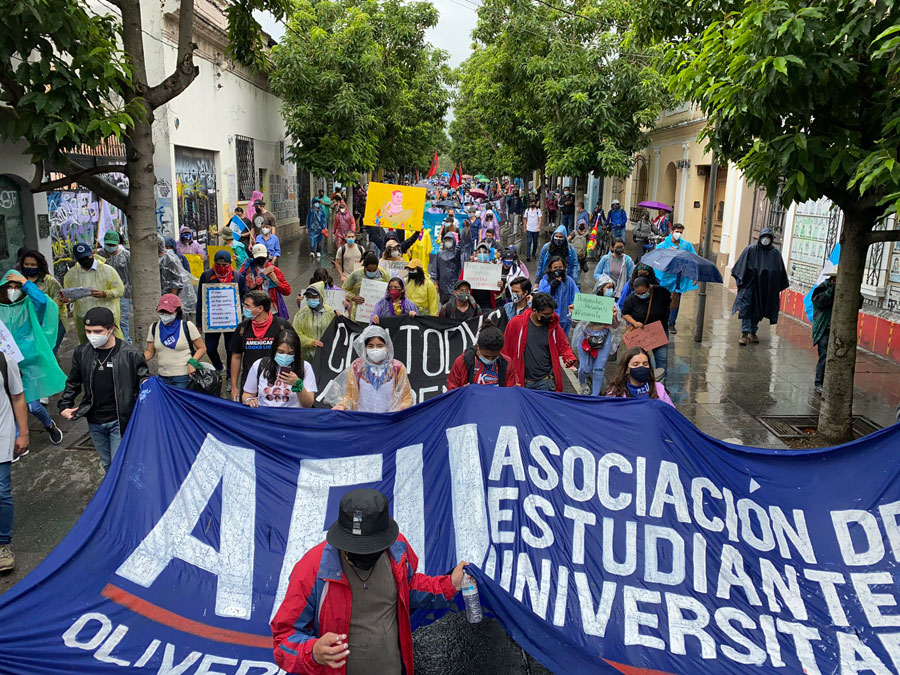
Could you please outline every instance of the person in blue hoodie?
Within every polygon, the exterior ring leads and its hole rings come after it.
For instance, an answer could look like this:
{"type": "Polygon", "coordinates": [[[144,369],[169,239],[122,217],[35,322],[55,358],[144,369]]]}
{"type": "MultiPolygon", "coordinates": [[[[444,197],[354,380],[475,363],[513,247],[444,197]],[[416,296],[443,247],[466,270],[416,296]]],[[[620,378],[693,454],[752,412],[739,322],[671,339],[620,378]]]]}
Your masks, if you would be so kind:
{"type": "Polygon", "coordinates": [[[578,286],[571,276],[567,274],[564,260],[558,256],[553,256],[549,262],[545,276],[540,280],[539,291],[551,295],[556,302],[560,326],[567,336],[572,323],[571,312],[575,296],[579,291],[578,286]]]}
{"type": "MultiPolygon", "coordinates": [[[[668,319],[668,333],[677,335],[676,322],[680,307],[680,298],[682,294],[698,289],[697,283],[693,280],[669,273],[660,273],[659,277],[661,285],[672,293],[672,302],[668,319]]],[[[658,245],[656,249],[679,249],[697,254],[691,242],[682,239],[684,224],[677,223],[672,226],[672,231],[662,243],[658,245]]]]}
{"type": "Polygon", "coordinates": [[[554,232],[549,242],[542,247],[536,272],[535,279],[540,279],[547,271],[549,260],[556,255],[563,259],[568,276],[576,279],[580,279],[580,266],[576,249],[567,241],[568,233],[564,225],[560,225],[554,232]]]}

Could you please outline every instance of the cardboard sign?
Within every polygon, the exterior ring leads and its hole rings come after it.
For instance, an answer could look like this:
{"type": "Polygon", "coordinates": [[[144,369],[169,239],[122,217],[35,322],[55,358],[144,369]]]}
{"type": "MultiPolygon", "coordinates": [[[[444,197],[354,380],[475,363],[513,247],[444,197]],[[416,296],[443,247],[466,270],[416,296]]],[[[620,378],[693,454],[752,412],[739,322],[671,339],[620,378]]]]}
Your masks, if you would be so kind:
{"type": "Polygon", "coordinates": [[[641,347],[648,352],[658,347],[668,344],[669,340],[660,321],[656,321],[641,328],[624,333],[623,340],[627,348],[641,347]]]}
{"type": "Polygon", "coordinates": [[[369,182],[364,219],[364,224],[368,226],[378,226],[387,229],[398,229],[414,231],[422,230],[425,207],[426,189],[422,188],[389,184],[369,182]]]}
{"type": "Polygon", "coordinates": [[[356,319],[363,322],[369,322],[374,311],[374,308],[378,301],[383,298],[387,290],[387,282],[367,278],[362,281],[359,294],[364,300],[364,302],[356,306],[356,319]]]}
{"type": "Polygon", "coordinates": [[[379,264],[388,274],[390,278],[397,277],[404,279],[408,276],[408,271],[406,268],[407,262],[401,259],[401,260],[380,261],[379,264]]]}
{"type": "Polygon", "coordinates": [[[13,336],[9,330],[1,320],[0,323],[0,350],[8,359],[18,363],[22,361],[24,357],[13,336]]]}
{"type": "Polygon", "coordinates": [[[207,247],[207,253],[210,265],[214,264],[215,254],[219,251],[226,251],[229,255],[231,259],[233,269],[237,269],[231,245],[226,246],[208,245],[207,247]]]}
{"type": "Polygon", "coordinates": [[[324,301],[326,305],[339,312],[344,312],[345,292],[341,288],[330,290],[326,289],[324,301]]]}
{"type": "Polygon", "coordinates": [[[502,265],[490,263],[470,262],[465,262],[464,269],[463,279],[469,282],[473,289],[499,291],[498,283],[501,279],[502,265]]]}
{"type": "Polygon", "coordinates": [[[204,273],[204,264],[203,257],[198,254],[184,254],[184,256],[187,260],[189,264],[191,274],[198,279],[204,273]]]}
{"type": "Polygon", "coordinates": [[[585,321],[603,324],[611,324],[613,319],[613,307],[615,303],[615,299],[611,297],[598,296],[594,294],[579,293],[574,296],[574,309],[572,315],[572,320],[585,321]]]}
{"type": "Polygon", "coordinates": [[[235,330],[240,323],[242,318],[239,292],[237,283],[209,283],[203,285],[202,304],[202,312],[203,324],[201,328],[204,333],[230,332],[235,330]]]}

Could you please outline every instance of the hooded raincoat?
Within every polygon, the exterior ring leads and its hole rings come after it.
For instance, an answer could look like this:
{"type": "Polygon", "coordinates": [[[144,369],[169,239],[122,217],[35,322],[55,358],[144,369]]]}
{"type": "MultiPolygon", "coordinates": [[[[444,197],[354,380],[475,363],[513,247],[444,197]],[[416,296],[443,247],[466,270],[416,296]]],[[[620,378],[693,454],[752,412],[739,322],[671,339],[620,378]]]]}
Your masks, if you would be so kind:
{"type": "MultiPolygon", "coordinates": [[[[185,314],[190,315],[196,311],[197,301],[196,290],[194,286],[195,279],[181,264],[175,252],[165,248],[165,241],[159,234],[157,238],[158,244],[160,279],[162,293],[173,293],[179,296],[185,314]]],[[[118,311],[113,313],[118,315],[118,311]]]]}
{"type": "Polygon", "coordinates": [[[540,279],[538,290],[541,292],[550,294],[557,303],[557,307],[556,311],[559,318],[559,325],[567,335],[572,324],[571,313],[569,308],[574,302],[574,297],[579,291],[578,286],[575,281],[571,277],[567,275],[563,278],[558,280],[552,277],[545,276],[540,279]]]}
{"type": "MultiPolygon", "coordinates": [[[[758,241],[745,248],[732,270],[737,286],[737,294],[733,307],[733,313],[739,313],[739,318],[751,320],[755,324],[765,317],[773,324],[777,323],[780,306],[780,293],[790,286],[781,252],[771,244],[764,246],[758,241]]],[[[766,227],[760,233],[760,240],[765,236],[775,239],[772,230],[766,227]]]]}
{"type": "Polygon", "coordinates": [[[328,217],[326,213],[327,209],[322,206],[317,209],[313,206],[307,212],[306,224],[309,241],[310,250],[315,250],[323,233],[327,229],[328,223],[328,217]]]}
{"type": "Polygon", "coordinates": [[[409,279],[406,280],[406,297],[416,305],[418,314],[425,316],[436,316],[439,310],[439,301],[437,291],[431,280],[427,274],[421,284],[409,279]]]}
{"type": "Polygon", "coordinates": [[[399,361],[394,359],[394,348],[388,331],[376,325],[370,325],[361,332],[352,345],[358,356],[343,373],[334,380],[335,386],[328,388],[331,390],[325,400],[329,402],[336,400],[348,410],[383,413],[397,411],[410,407],[413,403],[411,390],[405,366],[399,361]],[[365,344],[367,339],[379,336],[385,343],[387,354],[382,363],[373,363],[368,357],[365,344]]]}
{"type": "MultiPolygon", "coordinates": [[[[29,402],[52,396],[64,389],[67,375],[60,369],[53,352],[59,326],[58,306],[32,282],[27,281],[22,287],[22,295],[13,303],[0,305],[0,319],[11,334],[24,359],[18,363],[24,388],[25,400],[29,402]]],[[[10,274],[19,274],[15,269],[6,272],[0,281],[0,286],[8,284],[10,274]]]]}
{"type": "Polygon", "coordinates": [[[452,237],[445,235],[443,239],[443,244],[450,240],[454,245],[449,249],[442,246],[436,255],[432,256],[429,268],[429,272],[432,279],[437,281],[441,304],[445,303],[453,293],[456,284],[460,277],[462,270],[461,248],[452,237]]]}
{"type": "Polygon", "coordinates": [[[325,282],[319,281],[307,287],[304,291],[312,289],[318,293],[321,300],[320,306],[315,309],[310,308],[304,297],[304,299],[300,308],[293,318],[292,325],[299,337],[302,349],[303,360],[311,363],[317,348],[313,345],[314,341],[319,340],[335,316],[335,310],[329,306],[325,304],[325,282]]]}
{"type": "Polygon", "coordinates": [[[535,277],[537,279],[541,278],[545,273],[549,258],[553,255],[560,255],[564,260],[568,260],[567,269],[567,274],[574,278],[578,278],[580,271],[580,266],[575,248],[569,244],[567,239],[568,233],[564,225],[561,225],[555,229],[554,235],[561,234],[565,241],[564,245],[566,252],[561,252],[554,250],[551,254],[551,247],[553,247],[552,235],[550,241],[543,246],[540,252],[538,265],[535,277]]]}
{"type": "Polygon", "coordinates": [[[206,251],[202,245],[193,239],[193,233],[189,227],[184,226],[179,229],[179,240],[176,242],[175,249],[178,255],[182,256],[190,254],[202,256],[205,261],[206,257],[206,251]],[[182,237],[187,234],[192,236],[187,242],[182,241],[182,237]]]}

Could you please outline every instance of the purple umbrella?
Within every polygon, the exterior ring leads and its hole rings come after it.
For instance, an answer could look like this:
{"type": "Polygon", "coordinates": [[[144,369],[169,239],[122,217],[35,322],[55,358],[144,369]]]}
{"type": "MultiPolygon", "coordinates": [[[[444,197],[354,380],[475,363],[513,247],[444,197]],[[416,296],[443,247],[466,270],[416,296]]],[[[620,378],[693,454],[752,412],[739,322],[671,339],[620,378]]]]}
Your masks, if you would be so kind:
{"type": "Polygon", "coordinates": [[[672,212],[672,207],[664,203],[653,201],[642,201],[636,206],[641,207],[669,212],[672,212]]]}

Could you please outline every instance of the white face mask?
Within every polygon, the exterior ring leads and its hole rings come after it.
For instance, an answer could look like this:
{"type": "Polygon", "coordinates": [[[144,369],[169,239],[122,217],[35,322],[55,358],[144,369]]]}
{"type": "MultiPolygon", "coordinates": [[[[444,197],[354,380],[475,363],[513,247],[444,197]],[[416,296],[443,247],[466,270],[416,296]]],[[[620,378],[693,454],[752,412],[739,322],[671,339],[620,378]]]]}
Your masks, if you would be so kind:
{"type": "Polygon", "coordinates": [[[7,288],[7,296],[10,303],[14,303],[21,297],[22,293],[21,289],[17,288],[7,288]]]}
{"type": "Polygon", "coordinates": [[[106,333],[102,334],[89,334],[86,336],[91,345],[96,349],[103,347],[109,339],[109,334],[106,333]]]}
{"type": "Polygon", "coordinates": [[[679,232],[673,232],[672,235],[672,240],[676,242],[680,240],[681,238],[681,233],[679,232]]]}
{"type": "Polygon", "coordinates": [[[163,312],[159,312],[158,315],[160,321],[166,325],[170,325],[175,319],[176,314],[167,313],[163,312]]]}
{"type": "Polygon", "coordinates": [[[387,354],[387,349],[384,347],[374,347],[372,348],[367,348],[367,355],[369,360],[373,363],[379,364],[383,362],[386,358],[387,354]]]}
{"type": "Polygon", "coordinates": [[[264,227],[262,230],[263,235],[267,235],[270,234],[271,230],[270,228],[264,227]]]}
{"type": "Polygon", "coordinates": [[[454,246],[454,242],[452,241],[445,241],[444,244],[444,248],[448,250],[452,249],[454,246]]]}

